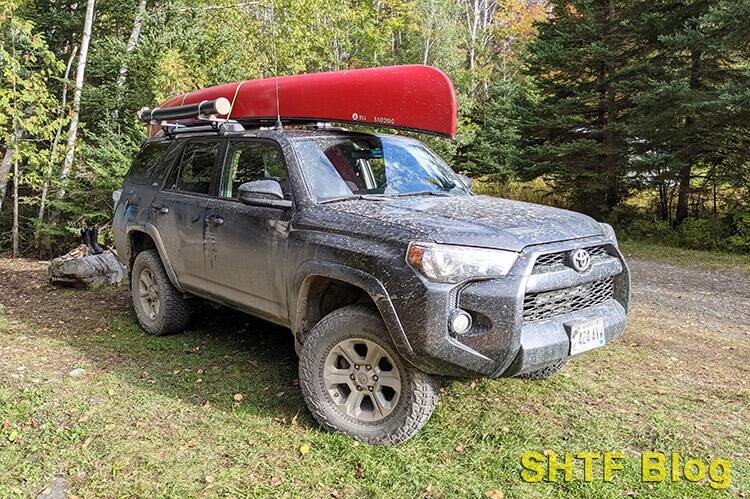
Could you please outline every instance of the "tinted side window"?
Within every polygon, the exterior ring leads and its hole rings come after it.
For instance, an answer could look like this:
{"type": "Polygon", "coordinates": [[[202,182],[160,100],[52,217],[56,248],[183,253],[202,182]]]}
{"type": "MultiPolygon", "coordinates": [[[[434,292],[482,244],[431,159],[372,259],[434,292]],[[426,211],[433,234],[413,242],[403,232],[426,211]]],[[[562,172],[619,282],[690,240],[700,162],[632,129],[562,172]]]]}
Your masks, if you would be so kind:
{"type": "Polygon", "coordinates": [[[230,144],[225,165],[221,196],[228,198],[237,198],[239,186],[244,183],[259,180],[273,179],[281,182],[282,190],[286,191],[286,172],[280,149],[269,142],[237,141],[230,144]]]}
{"type": "Polygon", "coordinates": [[[144,146],[134,160],[127,175],[128,180],[132,183],[137,184],[145,184],[151,176],[157,164],[169,147],[170,143],[166,142],[160,143],[149,143],[144,146]]]}
{"type": "Polygon", "coordinates": [[[192,142],[187,144],[183,155],[178,167],[174,169],[167,184],[167,188],[196,193],[205,194],[209,194],[210,190],[211,182],[219,150],[220,143],[216,140],[211,142],[192,142]]]}

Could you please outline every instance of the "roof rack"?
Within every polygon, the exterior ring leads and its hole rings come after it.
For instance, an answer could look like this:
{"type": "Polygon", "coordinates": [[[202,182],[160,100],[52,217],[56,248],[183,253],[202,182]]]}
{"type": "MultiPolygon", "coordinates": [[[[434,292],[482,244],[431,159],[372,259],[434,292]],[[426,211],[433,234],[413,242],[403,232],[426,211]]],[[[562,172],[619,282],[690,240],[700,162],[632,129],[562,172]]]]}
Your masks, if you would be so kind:
{"type": "Polygon", "coordinates": [[[231,105],[228,99],[221,97],[214,100],[205,100],[195,104],[191,104],[167,108],[158,108],[150,109],[145,107],[138,111],[137,115],[140,120],[146,123],[153,124],[168,120],[199,119],[210,119],[215,118],[220,115],[228,115],[231,111],[231,105]]]}
{"type": "Polygon", "coordinates": [[[155,125],[160,126],[165,136],[172,137],[180,134],[189,133],[214,132],[218,134],[224,135],[232,133],[240,133],[246,130],[243,125],[233,120],[217,119],[206,119],[193,121],[186,123],[164,123],[155,125]]]}
{"type": "Polygon", "coordinates": [[[195,104],[191,104],[168,108],[142,108],[137,114],[139,119],[155,129],[160,127],[165,136],[170,137],[183,133],[216,132],[222,134],[244,132],[245,128],[237,120],[219,119],[218,115],[229,115],[231,111],[231,105],[228,99],[221,97],[214,100],[205,100],[195,104]]]}

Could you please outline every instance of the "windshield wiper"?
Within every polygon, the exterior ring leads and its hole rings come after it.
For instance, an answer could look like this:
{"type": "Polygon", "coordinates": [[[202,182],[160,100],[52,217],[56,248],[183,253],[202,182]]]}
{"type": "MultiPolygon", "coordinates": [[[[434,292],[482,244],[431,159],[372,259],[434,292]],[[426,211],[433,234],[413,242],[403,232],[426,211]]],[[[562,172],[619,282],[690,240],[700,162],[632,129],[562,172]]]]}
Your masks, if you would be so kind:
{"type": "Polygon", "coordinates": [[[426,195],[443,196],[447,196],[450,194],[445,191],[418,191],[416,192],[400,193],[390,195],[393,197],[404,197],[415,196],[426,195]]]}
{"type": "Polygon", "coordinates": [[[383,200],[382,195],[364,194],[359,194],[355,195],[336,197],[318,201],[318,204],[327,204],[346,201],[355,200],[383,200]]]}

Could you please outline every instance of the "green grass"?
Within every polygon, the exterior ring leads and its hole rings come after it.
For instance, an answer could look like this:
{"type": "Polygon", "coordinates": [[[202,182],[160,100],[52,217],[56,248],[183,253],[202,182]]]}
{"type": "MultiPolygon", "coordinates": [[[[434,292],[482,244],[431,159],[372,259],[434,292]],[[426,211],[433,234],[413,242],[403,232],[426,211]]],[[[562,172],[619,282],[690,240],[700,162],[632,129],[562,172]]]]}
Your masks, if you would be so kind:
{"type": "Polygon", "coordinates": [[[737,254],[679,248],[656,243],[628,240],[622,240],[620,244],[621,249],[625,255],[647,260],[654,260],[676,265],[691,266],[711,270],[731,270],[750,275],[750,254],[737,254]]]}
{"type": "Polygon", "coordinates": [[[717,494],[707,482],[642,483],[639,454],[645,451],[680,452],[684,458],[732,460],[730,496],[750,492],[750,436],[748,387],[737,373],[748,368],[746,335],[733,342],[698,331],[685,330],[661,311],[634,310],[626,338],[574,361],[558,377],[538,382],[512,379],[447,382],[433,419],[412,440],[396,448],[368,445],[320,430],[306,410],[296,382],[297,363],[289,331],[234,312],[204,310],[184,334],[162,338],[147,337],[136,324],[122,291],[54,291],[42,286],[39,306],[21,310],[26,295],[17,299],[12,315],[0,316],[0,460],[0,496],[36,496],[59,474],[67,478],[72,494],[82,497],[111,496],[162,497],[231,496],[376,497],[480,497],[495,489],[510,497],[624,497],[636,494],[652,497],[709,497],[717,494]],[[530,452],[625,452],[624,470],[615,472],[612,483],[602,482],[602,460],[595,461],[592,484],[583,481],[582,461],[576,460],[573,481],[526,483],[520,478],[522,454],[530,452]],[[88,312],[68,311],[69,304],[79,304],[88,312]],[[72,378],[68,373],[79,366],[87,372],[72,378]],[[61,300],[54,306],[43,303],[55,299],[61,300]]]}

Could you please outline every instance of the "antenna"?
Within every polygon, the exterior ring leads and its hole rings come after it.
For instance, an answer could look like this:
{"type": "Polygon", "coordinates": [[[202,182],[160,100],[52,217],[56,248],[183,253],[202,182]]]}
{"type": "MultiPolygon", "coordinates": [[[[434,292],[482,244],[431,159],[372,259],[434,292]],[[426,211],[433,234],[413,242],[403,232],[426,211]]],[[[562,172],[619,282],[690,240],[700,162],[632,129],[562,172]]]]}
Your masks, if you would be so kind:
{"type": "Polygon", "coordinates": [[[277,115],[276,128],[281,130],[283,127],[280,117],[279,93],[278,80],[278,76],[275,77],[276,95],[276,105],[277,115]]]}
{"type": "Polygon", "coordinates": [[[282,130],[283,126],[280,117],[279,89],[278,80],[278,72],[277,49],[275,14],[274,5],[274,0],[271,0],[271,15],[272,37],[272,51],[274,62],[274,76],[276,100],[277,121],[275,127],[277,129],[282,130]]]}

